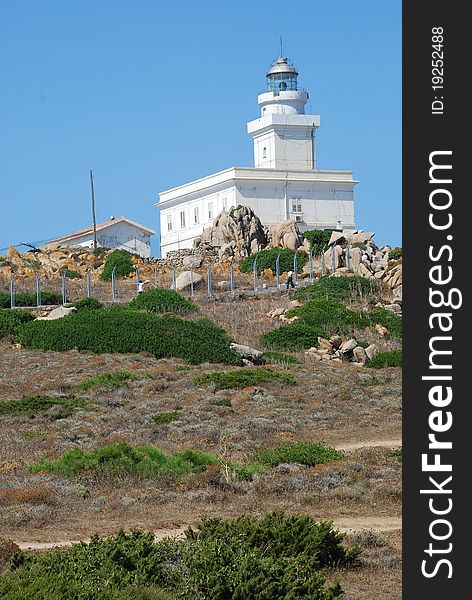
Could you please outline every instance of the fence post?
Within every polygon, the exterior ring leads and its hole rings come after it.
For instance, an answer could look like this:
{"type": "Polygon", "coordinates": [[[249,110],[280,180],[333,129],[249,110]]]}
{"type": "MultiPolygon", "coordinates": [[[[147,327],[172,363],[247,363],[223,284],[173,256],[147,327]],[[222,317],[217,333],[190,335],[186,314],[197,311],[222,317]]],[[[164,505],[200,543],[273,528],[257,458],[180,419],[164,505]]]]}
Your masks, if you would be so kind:
{"type": "Polygon", "coordinates": [[[322,249],[321,252],[321,273],[323,277],[325,274],[325,256],[324,249],[322,249]]]}
{"type": "Polygon", "coordinates": [[[280,288],[280,253],[278,253],[276,260],[276,284],[278,291],[280,288]]]}
{"type": "Polygon", "coordinates": [[[140,278],[140,271],[138,265],[136,268],[136,295],[138,295],[139,286],[140,278]]]}
{"type": "Polygon", "coordinates": [[[349,272],[351,269],[350,262],[351,264],[350,255],[350,244],[348,239],[346,242],[346,266],[349,272]]]}
{"type": "Polygon", "coordinates": [[[113,267],[111,278],[112,286],[112,301],[115,302],[116,300],[116,267],[117,266],[113,267]]]}
{"type": "Polygon", "coordinates": [[[235,285],[234,278],[234,259],[231,260],[230,273],[230,290],[233,294],[234,292],[235,285]]]}
{"type": "Polygon", "coordinates": [[[15,308],[15,291],[14,274],[12,274],[10,278],[10,306],[11,308],[15,308]]]}
{"type": "Polygon", "coordinates": [[[194,295],[194,284],[193,271],[194,270],[190,269],[190,274],[191,292],[191,296],[193,299],[194,295]]]}
{"type": "Polygon", "coordinates": [[[87,297],[90,298],[92,294],[91,285],[91,275],[90,271],[87,271],[86,279],[87,291],[87,297]]]}
{"type": "Polygon", "coordinates": [[[257,274],[257,256],[256,256],[253,262],[253,271],[254,287],[254,291],[256,294],[258,285],[257,274]]]}
{"type": "Polygon", "coordinates": [[[62,298],[63,304],[64,306],[67,302],[67,280],[66,273],[67,275],[67,270],[65,270],[62,277],[62,298]]]}
{"type": "Polygon", "coordinates": [[[297,256],[298,250],[299,249],[295,250],[293,262],[294,278],[294,285],[295,287],[298,285],[298,281],[297,262],[297,256]]]}
{"type": "Polygon", "coordinates": [[[209,296],[212,296],[212,277],[211,264],[209,264],[208,267],[207,286],[209,296]]]}
{"type": "Polygon", "coordinates": [[[172,270],[172,288],[175,292],[176,290],[176,267],[177,266],[173,265],[172,270]]]}
{"type": "Polygon", "coordinates": [[[334,274],[335,270],[335,252],[334,250],[335,246],[332,247],[331,265],[331,273],[334,274]]]}
{"type": "Polygon", "coordinates": [[[36,273],[35,277],[36,295],[36,303],[37,307],[41,307],[41,300],[40,281],[40,277],[39,273],[36,273]]]}
{"type": "Polygon", "coordinates": [[[310,283],[313,283],[314,279],[313,274],[313,253],[311,250],[309,253],[309,269],[310,283]]]}

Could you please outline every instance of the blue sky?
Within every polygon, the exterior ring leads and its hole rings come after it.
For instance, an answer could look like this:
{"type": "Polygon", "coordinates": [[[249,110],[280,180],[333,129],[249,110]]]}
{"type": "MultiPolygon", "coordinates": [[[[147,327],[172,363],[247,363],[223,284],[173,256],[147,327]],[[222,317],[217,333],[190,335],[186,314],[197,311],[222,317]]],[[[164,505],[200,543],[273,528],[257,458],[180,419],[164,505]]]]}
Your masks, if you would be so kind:
{"type": "Polygon", "coordinates": [[[265,71],[278,52],[279,36],[283,34],[284,52],[300,70],[299,84],[311,93],[307,111],[322,115],[317,137],[318,168],[324,169],[352,169],[359,184],[356,189],[356,226],[376,232],[376,243],[401,244],[401,0],[376,0],[236,2],[196,1],[163,2],[142,0],[0,0],[0,71],[2,75],[0,125],[0,248],[26,241],[42,241],[88,226],[91,222],[89,170],[93,168],[98,221],[123,214],[156,230],[159,212],[153,207],[160,191],[229,167],[253,165],[252,142],[246,131],[246,122],[258,117],[257,92],[265,87],[265,71]]]}

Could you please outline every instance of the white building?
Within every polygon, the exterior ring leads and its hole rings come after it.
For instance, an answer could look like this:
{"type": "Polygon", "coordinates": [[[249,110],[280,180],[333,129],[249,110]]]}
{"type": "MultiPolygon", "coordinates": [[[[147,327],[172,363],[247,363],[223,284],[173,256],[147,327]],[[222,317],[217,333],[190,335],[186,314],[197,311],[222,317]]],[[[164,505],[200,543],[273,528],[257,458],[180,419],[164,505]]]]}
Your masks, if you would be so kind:
{"type": "MultiPolygon", "coordinates": [[[[122,216],[117,218],[112,217],[107,221],[100,223],[96,225],[97,246],[116,249],[123,249],[141,256],[148,259],[151,255],[151,244],[150,237],[155,234],[155,231],[122,216]]],[[[46,247],[53,244],[60,244],[61,246],[82,247],[92,248],[94,237],[93,227],[91,226],[86,228],[65,236],[53,239],[45,245],[46,247]]]]}
{"type": "Polygon", "coordinates": [[[240,205],[251,207],[265,226],[270,226],[288,219],[297,220],[300,230],[319,229],[354,230],[354,187],[358,182],[354,180],[351,171],[318,170],[316,166],[315,133],[320,124],[320,116],[304,114],[309,93],[297,86],[298,72],[286,57],[279,56],[267,72],[267,90],[257,96],[262,115],[246,125],[254,144],[254,167],[234,167],[162,192],[156,205],[160,209],[161,253],[164,258],[169,251],[192,247],[193,242],[221,211],[240,205]]]}

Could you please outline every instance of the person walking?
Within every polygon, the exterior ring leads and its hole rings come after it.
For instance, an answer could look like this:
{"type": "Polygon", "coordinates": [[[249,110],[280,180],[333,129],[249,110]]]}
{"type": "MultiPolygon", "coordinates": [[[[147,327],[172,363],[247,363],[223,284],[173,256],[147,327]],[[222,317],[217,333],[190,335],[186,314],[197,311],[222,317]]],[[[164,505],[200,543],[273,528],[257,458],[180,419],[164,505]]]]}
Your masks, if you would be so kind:
{"type": "Polygon", "coordinates": [[[137,293],[140,294],[144,292],[144,288],[145,284],[149,283],[149,281],[147,280],[145,281],[139,281],[137,287],[137,293]]]}
{"type": "Polygon", "coordinates": [[[295,288],[294,287],[293,274],[292,270],[288,271],[287,276],[286,288],[288,291],[289,287],[295,288]]]}

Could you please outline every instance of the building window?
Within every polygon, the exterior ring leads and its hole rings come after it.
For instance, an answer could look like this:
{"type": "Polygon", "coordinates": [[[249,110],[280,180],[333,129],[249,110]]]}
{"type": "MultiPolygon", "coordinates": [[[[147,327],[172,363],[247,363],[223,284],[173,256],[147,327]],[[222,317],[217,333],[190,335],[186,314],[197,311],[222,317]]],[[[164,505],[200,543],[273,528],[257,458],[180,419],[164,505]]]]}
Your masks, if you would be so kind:
{"type": "Polygon", "coordinates": [[[185,211],[181,211],[180,214],[180,224],[181,228],[185,228],[186,225],[185,220],[185,211]]]}
{"type": "Polygon", "coordinates": [[[198,224],[199,222],[199,209],[198,207],[194,207],[194,224],[198,224]]]}
{"type": "Polygon", "coordinates": [[[173,224],[172,215],[167,215],[167,231],[172,231],[173,227],[173,224]]]}
{"type": "Polygon", "coordinates": [[[213,217],[213,204],[214,203],[210,202],[208,204],[208,219],[212,219],[213,217]]]}
{"type": "Polygon", "coordinates": [[[227,211],[227,199],[225,196],[222,200],[222,203],[223,211],[227,211]]]}
{"type": "Polygon", "coordinates": [[[292,199],[292,212],[295,213],[301,213],[302,211],[302,207],[301,200],[299,197],[295,197],[293,198],[292,199]]]}
{"type": "Polygon", "coordinates": [[[262,152],[262,158],[267,158],[267,148],[265,147],[263,147],[262,152]]]}

